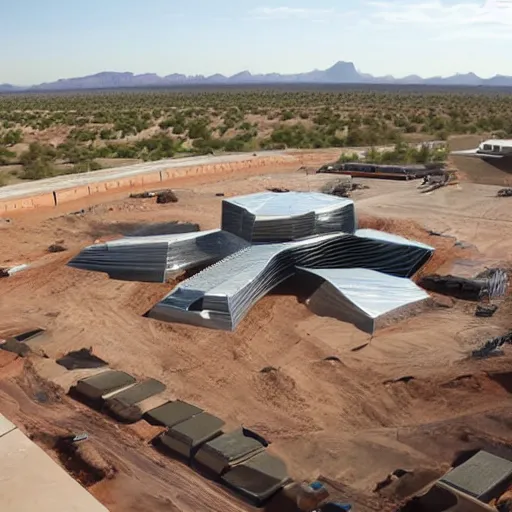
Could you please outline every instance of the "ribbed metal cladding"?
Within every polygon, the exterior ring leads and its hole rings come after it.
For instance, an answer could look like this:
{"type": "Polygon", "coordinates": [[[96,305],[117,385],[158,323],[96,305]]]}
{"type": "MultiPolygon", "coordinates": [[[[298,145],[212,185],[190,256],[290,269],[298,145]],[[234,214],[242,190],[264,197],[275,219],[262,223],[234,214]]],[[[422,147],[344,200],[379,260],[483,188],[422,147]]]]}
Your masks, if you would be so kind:
{"type": "Polygon", "coordinates": [[[317,236],[295,242],[254,245],[231,256],[204,270],[190,279],[182,282],[150,311],[149,316],[163,321],[188,323],[216,329],[233,330],[256,302],[273,288],[294,274],[297,266],[315,269],[329,269],[360,268],[373,270],[400,277],[411,277],[433,254],[432,248],[393,235],[391,241],[367,231],[359,234],[337,233],[317,236]]]}
{"type": "MultiPolygon", "coordinates": [[[[279,193],[266,192],[223,200],[222,210],[222,230],[169,235],[133,237],[91,246],[85,249],[68,264],[72,267],[103,272],[115,279],[162,282],[175,272],[208,265],[203,271],[182,282],[150,310],[149,316],[166,322],[178,322],[224,330],[234,330],[255,303],[276,286],[296,273],[298,267],[314,270],[366,269],[402,278],[410,277],[427,262],[434,252],[432,247],[391,234],[372,230],[356,230],[356,214],[352,200],[319,193],[279,193]]],[[[493,290],[501,290],[503,279],[498,275],[489,279],[493,290]]]]}
{"type": "Polygon", "coordinates": [[[162,235],[142,237],[128,237],[118,240],[88,247],[68,263],[69,266],[85,270],[104,272],[114,279],[150,282],[163,282],[174,273],[199,266],[213,263],[249,245],[246,241],[227,232],[219,230],[188,233],[174,235],[162,235]]]}
{"type": "Polygon", "coordinates": [[[222,229],[230,232],[252,242],[280,242],[296,240],[314,235],[333,232],[340,232],[353,233],[356,227],[354,204],[352,200],[314,192],[290,192],[284,193],[264,192],[224,200],[222,204],[222,229]]]}

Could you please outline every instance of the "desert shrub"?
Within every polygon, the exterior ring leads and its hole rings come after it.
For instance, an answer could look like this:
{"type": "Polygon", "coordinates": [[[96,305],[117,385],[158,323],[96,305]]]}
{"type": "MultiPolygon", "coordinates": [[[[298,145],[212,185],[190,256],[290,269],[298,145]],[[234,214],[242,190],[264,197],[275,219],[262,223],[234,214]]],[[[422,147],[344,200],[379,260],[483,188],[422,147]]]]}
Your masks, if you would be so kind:
{"type": "Polygon", "coordinates": [[[287,110],[282,113],[280,117],[281,121],[285,121],[293,119],[295,116],[295,114],[291,111],[287,110]]]}
{"type": "Polygon", "coordinates": [[[23,140],[23,135],[21,130],[19,129],[15,129],[17,130],[10,130],[5,133],[1,139],[1,143],[2,143],[7,146],[12,146],[16,144],[21,143],[23,140]]]}
{"type": "Polygon", "coordinates": [[[15,153],[7,149],[7,147],[3,146],[0,145],[0,165],[5,165],[9,164],[16,155],[15,153]]]}
{"type": "Polygon", "coordinates": [[[112,140],[117,138],[117,134],[113,130],[109,128],[105,128],[100,131],[99,135],[101,140],[112,140]]]}
{"type": "Polygon", "coordinates": [[[189,138],[194,139],[209,139],[211,136],[211,132],[208,127],[208,121],[203,119],[195,120],[190,122],[187,127],[188,129],[188,134],[189,138]]]}
{"type": "Polygon", "coordinates": [[[82,173],[94,171],[99,170],[103,167],[97,162],[93,160],[85,160],[87,161],[82,161],[74,165],[73,170],[72,168],[72,173],[82,173]]]}
{"type": "Polygon", "coordinates": [[[92,130],[84,129],[72,129],[68,137],[68,138],[79,142],[87,142],[96,140],[97,132],[92,130]]]}
{"type": "Polygon", "coordinates": [[[52,176],[56,173],[55,166],[55,159],[57,155],[57,151],[53,147],[36,143],[31,143],[28,150],[20,156],[20,161],[23,166],[23,171],[18,175],[22,179],[39,179],[52,176]]]}
{"type": "Polygon", "coordinates": [[[17,175],[22,179],[33,180],[37,180],[54,176],[56,174],[56,170],[52,163],[48,161],[41,160],[37,160],[27,164],[23,166],[23,170],[17,175]]]}

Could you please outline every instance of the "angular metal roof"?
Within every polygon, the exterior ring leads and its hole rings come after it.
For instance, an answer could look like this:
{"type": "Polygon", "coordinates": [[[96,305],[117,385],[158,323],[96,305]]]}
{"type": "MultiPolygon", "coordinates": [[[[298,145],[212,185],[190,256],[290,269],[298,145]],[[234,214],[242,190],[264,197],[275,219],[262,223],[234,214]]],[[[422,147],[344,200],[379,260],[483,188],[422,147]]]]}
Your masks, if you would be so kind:
{"type": "Polygon", "coordinates": [[[348,268],[361,267],[407,278],[416,272],[432,255],[434,249],[406,243],[405,239],[390,242],[384,239],[373,239],[342,233],[334,233],[312,237],[299,241],[276,244],[261,244],[253,245],[220,261],[179,284],[175,289],[151,309],[148,315],[156,319],[194,324],[218,329],[233,330],[249,310],[260,298],[286,279],[295,274],[297,266],[311,269],[348,268]]]}
{"type": "MultiPolygon", "coordinates": [[[[356,217],[353,201],[317,192],[290,192],[284,193],[265,192],[223,200],[222,230],[129,238],[90,246],[68,263],[72,267],[105,272],[117,279],[148,281],[164,281],[173,272],[208,265],[203,271],[182,282],[149,311],[148,316],[164,321],[185,323],[218,329],[233,330],[256,302],[276,286],[296,273],[299,267],[310,269],[366,269],[404,278],[411,276],[428,261],[435,250],[430,246],[395,235],[368,229],[356,230],[356,217]]],[[[331,284],[336,287],[336,277],[330,274],[331,284]]],[[[382,284],[382,293],[387,293],[382,284]]]]}
{"type": "Polygon", "coordinates": [[[282,217],[300,215],[310,212],[318,212],[318,213],[331,211],[341,207],[353,204],[352,200],[348,199],[316,192],[291,192],[282,193],[270,192],[264,192],[231,198],[224,199],[224,202],[231,203],[245,209],[248,212],[258,217],[262,216],[273,217],[282,217]]]}
{"type": "Polygon", "coordinates": [[[396,309],[426,299],[430,296],[412,281],[406,278],[402,278],[363,268],[339,269],[309,269],[301,268],[301,270],[317,275],[333,286],[350,301],[370,318],[375,319],[396,309]]]}

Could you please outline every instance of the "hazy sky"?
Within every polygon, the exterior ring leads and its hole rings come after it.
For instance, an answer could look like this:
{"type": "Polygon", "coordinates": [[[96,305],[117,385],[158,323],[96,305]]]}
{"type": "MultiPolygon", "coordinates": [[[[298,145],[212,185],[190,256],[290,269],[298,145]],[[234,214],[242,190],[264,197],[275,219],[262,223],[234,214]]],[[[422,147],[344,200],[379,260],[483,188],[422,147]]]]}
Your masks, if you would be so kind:
{"type": "Polygon", "coordinates": [[[375,75],[393,74],[398,77],[416,73],[424,76],[443,75],[472,71],[484,77],[500,74],[512,75],[512,0],[265,0],[2,0],[0,4],[0,82],[24,85],[105,71],[153,72],[164,75],[176,72],[188,74],[233,74],[240,71],[289,73],[327,68],[338,60],[353,61],[358,70],[375,75]]]}

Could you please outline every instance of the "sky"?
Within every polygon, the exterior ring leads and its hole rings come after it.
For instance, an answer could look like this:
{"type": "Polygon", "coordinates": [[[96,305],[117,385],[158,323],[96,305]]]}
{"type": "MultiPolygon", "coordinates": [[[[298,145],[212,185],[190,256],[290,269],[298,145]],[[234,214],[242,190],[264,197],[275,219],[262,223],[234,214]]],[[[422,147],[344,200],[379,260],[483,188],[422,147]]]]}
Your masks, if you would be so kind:
{"type": "Polygon", "coordinates": [[[472,71],[483,77],[512,73],[512,0],[161,0],[1,0],[0,5],[0,83],[27,85],[107,71],[153,72],[163,76],[174,73],[210,75],[216,73],[231,75],[241,71],[292,73],[328,68],[339,60],[353,62],[359,71],[377,76],[390,74],[398,77],[415,74],[422,76],[444,76],[472,71]]]}

